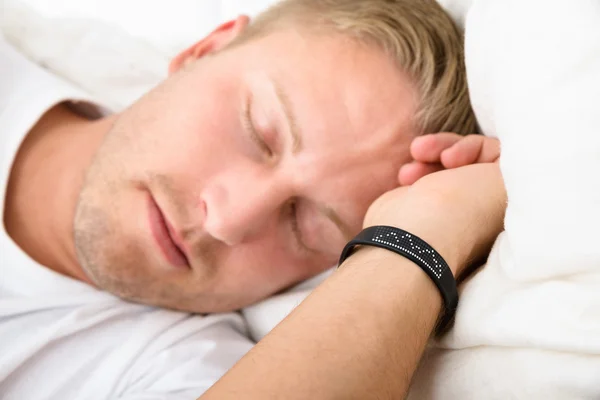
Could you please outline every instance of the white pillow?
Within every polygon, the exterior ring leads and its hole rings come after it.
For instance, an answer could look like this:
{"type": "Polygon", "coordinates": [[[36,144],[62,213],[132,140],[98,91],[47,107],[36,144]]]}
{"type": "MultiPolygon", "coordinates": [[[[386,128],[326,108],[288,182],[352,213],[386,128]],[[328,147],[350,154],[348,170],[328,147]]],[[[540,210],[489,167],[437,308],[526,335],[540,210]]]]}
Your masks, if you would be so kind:
{"type": "Polygon", "coordinates": [[[506,267],[509,274],[518,280],[538,280],[586,272],[597,272],[600,260],[598,224],[600,220],[600,95],[600,1],[572,0],[566,2],[535,0],[503,0],[504,5],[498,6],[492,1],[482,1],[472,9],[477,18],[470,18],[466,44],[467,64],[471,97],[479,122],[486,133],[499,137],[502,143],[502,171],[509,195],[509,205],[506,216],[507,241],[515,261],[506,267]],[[519,13],[511,13],[510,23],[497,19],[518,8],[519,13]]]}
{"type": "Polygon", "coordinates": [[[64,0],[60,1],[34,0],[1,0],[0,25],[7,39],[34,61],[80,86],[104,102],[110,109],[120,110],[134,101],[166,77],[169,61],[179,52],[199,40],[223,22],[244,13],[253,15],[277,0],[231,0],[211,1],[189,0],[166,1],[124,0],[64,0]]]}

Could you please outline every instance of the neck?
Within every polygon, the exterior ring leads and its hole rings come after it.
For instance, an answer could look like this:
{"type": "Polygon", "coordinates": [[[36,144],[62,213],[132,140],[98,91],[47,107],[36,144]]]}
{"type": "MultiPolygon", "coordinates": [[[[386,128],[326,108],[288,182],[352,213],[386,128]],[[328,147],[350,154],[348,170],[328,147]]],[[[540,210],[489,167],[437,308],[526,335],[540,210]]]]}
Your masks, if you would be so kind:
{"type": "Polygon", "coordinates": [[[88,120],[74,113],[65,105],[58,105],[46,113],[29,133],[23,142],[13,164],[6,195],[4,222],[8,234],[22,250],[39,263],[62,274],[90,283],[77,260],[73,236],[73,224],[78,197],[88,168],[91,163],[95,153],[113,122],[113,117],[92,121],[88,120]]]}

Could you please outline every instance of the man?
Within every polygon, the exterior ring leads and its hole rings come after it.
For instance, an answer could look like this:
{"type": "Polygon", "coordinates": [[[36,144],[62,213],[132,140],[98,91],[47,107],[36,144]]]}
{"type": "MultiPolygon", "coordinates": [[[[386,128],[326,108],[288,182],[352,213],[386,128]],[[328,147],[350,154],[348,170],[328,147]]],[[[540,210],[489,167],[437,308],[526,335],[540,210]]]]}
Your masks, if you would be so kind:
{"type": "MultiPolygon", "coordinates": [[[[235,310],[285,288],[334,264],[344,243],[361,228],[367,207],[384,192],[441,168],[442,156],[411,164],[410,146],[416,136],[443,131],[470,133],[476,128],[467,95],[460,33],[435,1],[289,0],[249,24],[246,16],[225,24],[173,60],[170,78],[122,113],[100,117],[88,96],[27,62],[5,43],[1,43],[0,125],[3,130],[3,189],[2,275],[0,303],[0,390],[5,398],[153,398],[198,396],[251,347],[239,316],[231,314],[194,317],[185,312],[208,313],[235,310]]],[[[452,135],[432,141],[446,148],[459,140],[452,135]]]]}

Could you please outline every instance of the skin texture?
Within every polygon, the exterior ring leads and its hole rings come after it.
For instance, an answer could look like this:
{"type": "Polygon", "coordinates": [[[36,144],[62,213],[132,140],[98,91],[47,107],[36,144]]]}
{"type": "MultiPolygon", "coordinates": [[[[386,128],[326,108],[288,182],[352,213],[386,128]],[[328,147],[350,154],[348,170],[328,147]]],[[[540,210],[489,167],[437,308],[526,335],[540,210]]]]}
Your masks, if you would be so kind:
{"type": "Polygon", "coordinates": [[[410,161],[409,146],[414,137],[413,120],[417,97],[411,83],[381,50],[365,47],[338,35],[314,37],[286,29],[237,46],[226,48],[244,29],[248,19],[243,17],[224,25],[176,58],[171,67],[172,76],[122,113],[91,123],[59,107],[39,124],[23,146],[15,162],[7,196],[5,224],[12,238],[39,263],[132,301],[195,312],[211,312],[237,309],[274,293],[334,265],[345,240],[360,230],[367,207],[381,194],[397,186],[399,167],[410,161]],[[178,266],[166,258],[152,227],[157,214],[168,222],[171,239],[185,255],[186,265],[178,266]],[[41,210],[34,221],[29,215],[32,209],[41,210]],[[337,224],[330,220],[331,210],[335,211],[337,224]],[[293,130],[301,140],[291,138],[293,130]],[[27,185],[34,179],[39,185],[27,185]]]}

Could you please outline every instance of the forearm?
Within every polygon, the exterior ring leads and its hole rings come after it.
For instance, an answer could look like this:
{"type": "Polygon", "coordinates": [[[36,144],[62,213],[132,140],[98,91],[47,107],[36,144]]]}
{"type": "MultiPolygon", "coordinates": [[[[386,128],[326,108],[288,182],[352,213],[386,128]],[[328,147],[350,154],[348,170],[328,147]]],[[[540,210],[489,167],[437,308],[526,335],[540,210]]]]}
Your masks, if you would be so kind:
{"type": "Polygon", "coordinates": [[[268,336],[262,341],[207,393],[200,399],[250,399],[283,398],[287,400],[302,399],[399,399],[406,395],[411,379],[440,312],[442,301],[436,287],[420,268],[408,260],[389,251],[365,247],[349,258],[342,268],[320,287],[268,336]]]}

